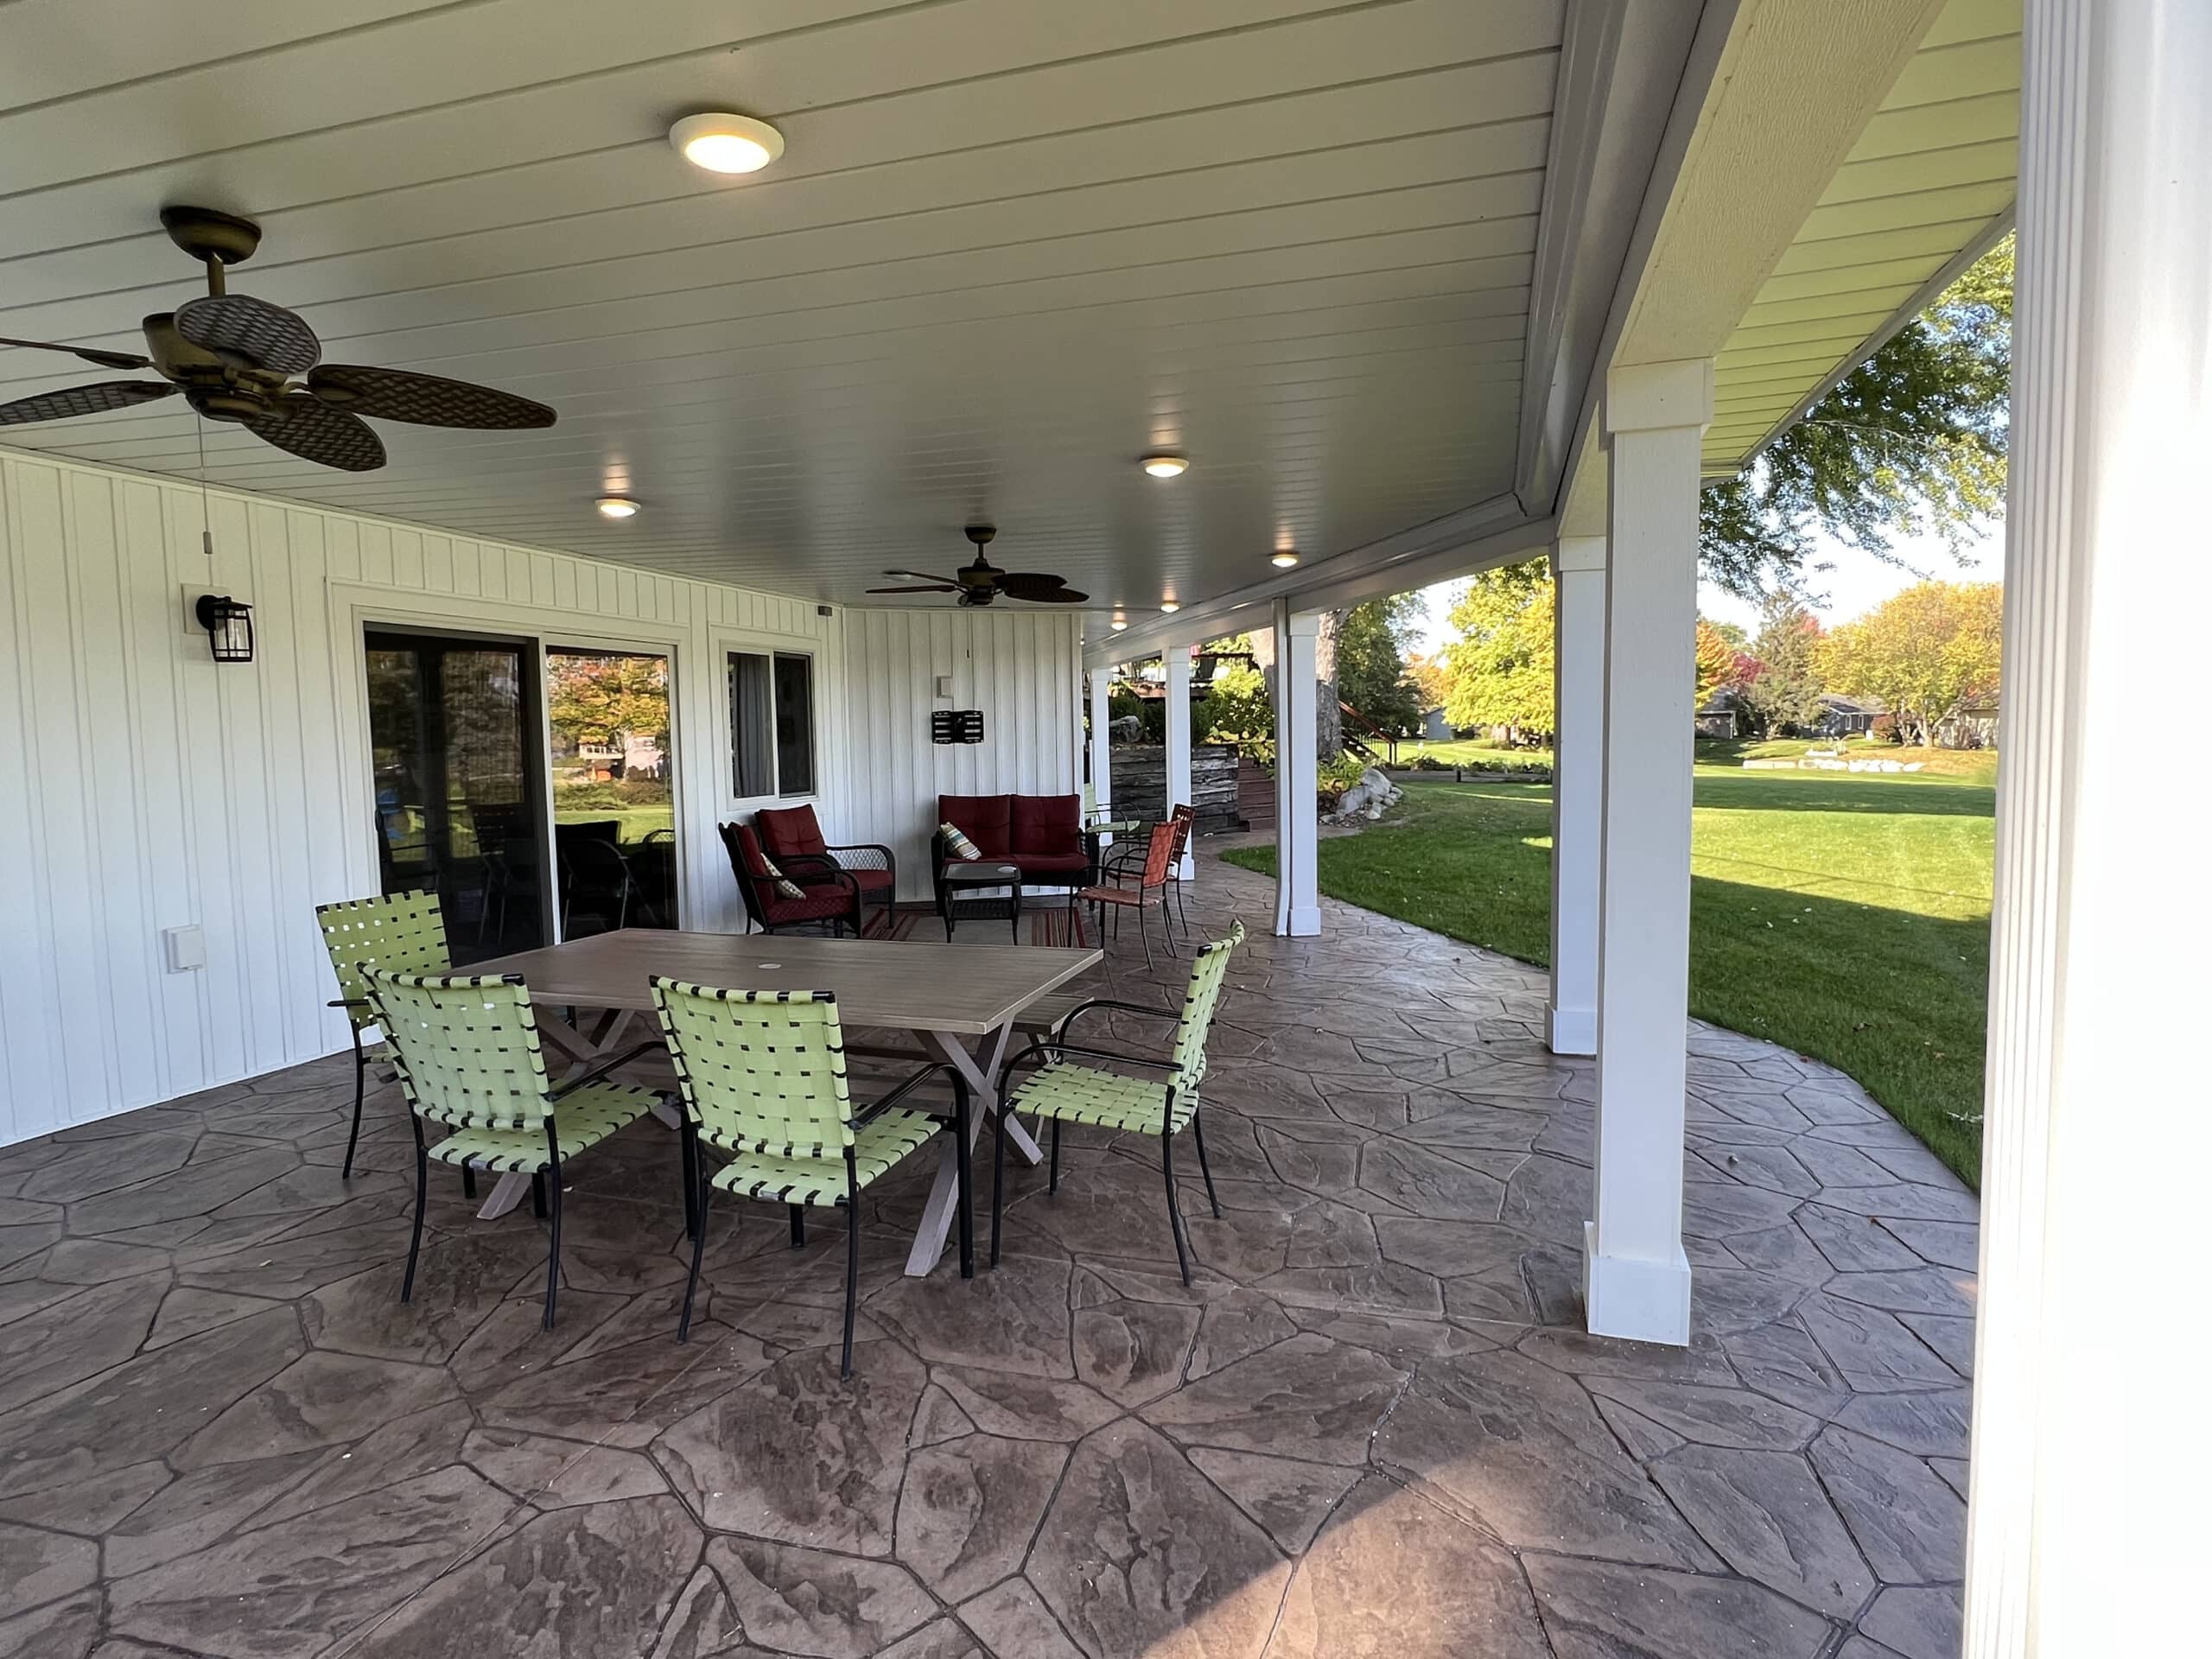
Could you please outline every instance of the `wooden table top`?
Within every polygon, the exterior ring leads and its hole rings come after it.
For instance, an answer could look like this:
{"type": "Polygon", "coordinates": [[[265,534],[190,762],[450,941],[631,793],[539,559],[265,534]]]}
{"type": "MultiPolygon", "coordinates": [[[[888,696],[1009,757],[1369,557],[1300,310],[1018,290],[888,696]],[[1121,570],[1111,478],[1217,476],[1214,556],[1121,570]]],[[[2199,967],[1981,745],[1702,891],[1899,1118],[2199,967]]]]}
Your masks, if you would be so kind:
{"type": "Polygon", "coordinates": [[[817,990],[836,993],[843,1024],[981,1035],[997,1030],[1029,1004],[1103,960],[1101,950],[1028,945],[973,945],[788,935],[707,933],[632,927],[468,965],[469,974],[521,974],[535,1002],[641,1011],[652,1007],[648,979],[653,973],[721,988],[817,990]]]}

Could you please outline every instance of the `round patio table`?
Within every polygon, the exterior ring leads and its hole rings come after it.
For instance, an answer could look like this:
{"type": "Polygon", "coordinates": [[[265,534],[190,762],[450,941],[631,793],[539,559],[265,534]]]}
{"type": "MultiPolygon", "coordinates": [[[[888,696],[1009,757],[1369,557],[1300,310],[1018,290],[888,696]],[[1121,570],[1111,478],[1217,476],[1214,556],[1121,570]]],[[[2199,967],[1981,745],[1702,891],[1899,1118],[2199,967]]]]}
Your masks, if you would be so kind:
{"type": "Polygon", "coordinates": [[[1003,863],[972,863],[946,867],[943,878],[946,890],[944,921],[947,940],[951,940],[958,919],[1005,919],[1010,923],[1015,940],[1019,943],[1021,908],[1021,872],[1018,866],[1003,863]],[[1003,888],[1003,893],[986,890],[1003,888]]]}

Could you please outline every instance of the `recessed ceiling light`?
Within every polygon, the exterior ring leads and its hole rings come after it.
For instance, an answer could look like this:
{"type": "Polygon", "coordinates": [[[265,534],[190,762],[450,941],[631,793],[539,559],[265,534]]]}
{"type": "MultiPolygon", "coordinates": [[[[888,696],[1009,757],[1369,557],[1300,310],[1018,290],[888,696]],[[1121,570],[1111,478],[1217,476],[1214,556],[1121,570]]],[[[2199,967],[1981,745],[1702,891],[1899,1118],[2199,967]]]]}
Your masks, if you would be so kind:
{"type": "Polygon", "coordinates": [[[1287,569],[1297,566],[1300,561],[1300,556],[1294,551],[1283,550],[1273,554],[1270,562],[1274,567],[1281,569],[1287,569]]]}
{"type": "Polygon", "coordinates": [[[1162,601],[1159,609],[1164,613],[1173,613],[1179,611],[1180,607],[1179,601],[1162,601]]]}
{"type": "Polygon", "coordinates": [[[703,169],[721,174],[745,174],[758,171],[781,156],[785,143],[779,131],[765,122],[727,112],[705,112],[687,116],[672,125],[669,135],[672,146],[690,162],[703,169]]]}
{"type": "Polygon", "coordinates": [[[640,509],[640,504],[634,499],[618,496],[610,496],[599,499],[596,504],[599,513],[610,519],[625,519],[637,515],[640,509]]]}
{"type": "Polygon", "coordinates": [[[1189,464],[1187,458],[1177,454],[1157,453],[1143,456],[1141,465],[1147,474],[1156,478],[1173,478],[1179,475],[1187,470],[1189,464]]]}
{"type": "Polygon", "coordinates": [[[1116,618],[1111,620],[1109,626],[1112,631],[1116,632],[1125,631],[1128,626],[1126,619],[1116,618]]]}

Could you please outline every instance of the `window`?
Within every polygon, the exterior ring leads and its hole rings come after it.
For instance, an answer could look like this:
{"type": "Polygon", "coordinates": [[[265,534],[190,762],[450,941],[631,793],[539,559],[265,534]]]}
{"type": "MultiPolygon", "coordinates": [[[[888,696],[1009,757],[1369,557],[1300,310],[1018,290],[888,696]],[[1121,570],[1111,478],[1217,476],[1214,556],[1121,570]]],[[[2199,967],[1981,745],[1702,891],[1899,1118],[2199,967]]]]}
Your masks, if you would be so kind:
{"type": "Polygon", "coordinates": [[[811,794],[816,790],[811,656],[799,652],[731,652],[728,658],[731,709],[733,794],[739,798],[811,794]]]}

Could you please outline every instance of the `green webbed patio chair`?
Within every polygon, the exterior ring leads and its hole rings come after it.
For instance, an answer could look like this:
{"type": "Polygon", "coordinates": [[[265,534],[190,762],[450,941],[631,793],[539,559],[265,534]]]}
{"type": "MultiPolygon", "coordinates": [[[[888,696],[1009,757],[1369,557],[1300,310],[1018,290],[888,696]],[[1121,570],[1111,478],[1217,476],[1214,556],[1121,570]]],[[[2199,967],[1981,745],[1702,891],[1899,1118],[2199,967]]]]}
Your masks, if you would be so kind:
{"type": "Polygon", "coordinates": [[[858,1270],[857,1205],[860,1192],[940,1132],[952,1132],[964,1147],[968,1115],[966,1084],[950,1065],[924,1066],[857,1114],[851,1102],[838,1006],[831,992],[721,990],[654,976],[650,982],[683,1106],[686,1180],[694,1184],[697,1226],[677,1340],[686,1341],[701,1268],[711,1192],[790,1206],[794,1248],[804,1242],[804,1213],[809,1205],[846,1209],[848,1252],[842,1376],[851,1375],[858,1270]],[[952,1079],[958,1110],[950,1121],[897,1104],[922,1083],[940,1073],[952,1079]],[[728,1161],[709,1177],[703,1147],[729,1154],[728,1161]]]}
{"type": "Polygon", "coordinates": [[[1207,1069],[1206,1037],[1224,984],[1230,955],[1245,939],[1243,925],[1237,921],[1225,938],[1204,946],[1195,963],[1180,1011],[1102,999],[1080,1003],[1060,1020],[1056,1029],[1017,1055],[1005,1068],[1008,1077],[1027,1062],[1043,1063],[1011,1092],[999,1117],[995,1150],[991,1263],[998,1265],[1002,1232],[1006,1123],[1009,1113],[1030,1114],[1052,1123],[1050,1192],[1057,1192],[1063,1122],[1160,1135],[1170,1222],[1184,1283],[1192,1282],[1187,1240],[1176,1190],[1173,1151],[1174,1135],[1190,1126],[1213,1214],[1222,1213],[1205,1154],[1199,1088],[1207,1069]],[[1111,1010],[1177,1021],[1171,1058],[1164,1060],[1073,1045],[1070,1039],[1080,1018],[1095,1010],[1111,1010]],[[1155,1073],[1154,1077],[1132,1077],[1084,1061],[1102,1061],[1155,1073]]]}
{"type": "Polygon", "coordinates": [[[411,976],[364,964],[360,970],[378,1022],[385,1032],[410,1109],[416,1144],[417,1191],[413,1229],[401,1300],[410,1300],[425,1211],[429,1160],[531,1175],[539,1215],[550,1214],[544,1328],[554,1325],[559,1269],[563,1162],[647,1113],[658,1097],[650,1090],[606,1082],[606,1075],[658,1046],[644,1042],[556,1086],[549,1079],[532,1005],[521,976],[411,976]],[[425,1122],[445,1126],[451,1133],[432,1146],[423,1135],[425,1122]]]}
{"type": "Polygon", "coordinates": [[[378,1024],[359,968],[362,963],[397,972],[427,974],[446,972],[452,965],[440,894],[425,890],[331,903],[317,906],[316,913],[340,994],[327,1006],[342,1009],[349,1020],[356,1067],[356,1087],[353,1122],[340,1179],[349,1179],[363,1116],[365,1071],[371,1062],[392,1063],[389,1041],[372,1052],[363,1048],[363,1030],[378,1024]]]}

